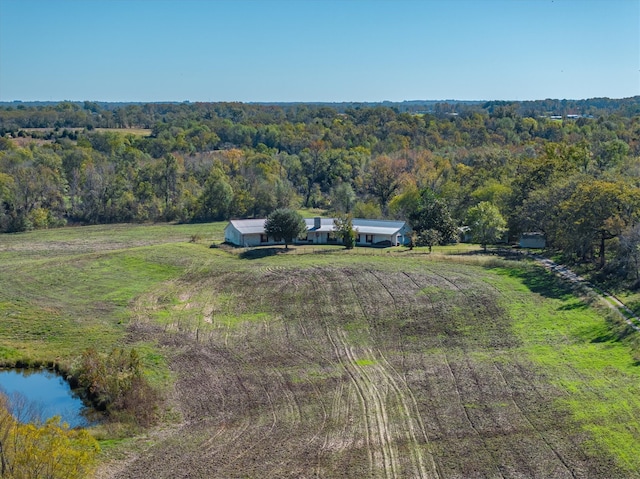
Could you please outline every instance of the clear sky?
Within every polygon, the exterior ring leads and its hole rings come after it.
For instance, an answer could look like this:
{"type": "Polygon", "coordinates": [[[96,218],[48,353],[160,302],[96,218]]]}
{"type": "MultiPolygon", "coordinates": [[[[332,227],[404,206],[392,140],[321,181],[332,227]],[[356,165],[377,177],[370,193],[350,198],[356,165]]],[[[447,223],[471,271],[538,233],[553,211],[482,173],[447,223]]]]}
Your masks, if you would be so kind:
{"type": "Polygon", "coordinates": [[[26,100],[159,101],[314,101],[493,100],[619,98],[640,95],[640,0],[101,0],[0,0],[0,101],[26,100]]]}

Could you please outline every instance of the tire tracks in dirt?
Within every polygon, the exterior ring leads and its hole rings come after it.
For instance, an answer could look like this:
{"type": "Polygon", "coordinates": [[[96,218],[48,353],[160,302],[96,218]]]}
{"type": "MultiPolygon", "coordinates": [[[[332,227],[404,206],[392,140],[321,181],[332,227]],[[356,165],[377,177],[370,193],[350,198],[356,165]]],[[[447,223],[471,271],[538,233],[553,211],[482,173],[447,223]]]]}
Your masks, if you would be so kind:
{"type": "MultiPolygon", "coordinates": [[[[461,409],[472,432],[479,440],[488,456],[494,456],[487,446],[485,439],[481,433],[479,432],[470,415],[468,409],[463,400],[463,396],[460,389],[459,380],[454,372],[449,359],[446,346],[441,343],[442,356],[450,377],[450,378],[455,390],[459,408],[461,409]]],[[[495,470],[497,477],[501,477],[504,478],[504,476],[497,466],[495,470]]]]}
{"type": "Polygon", "coordinates": [[[572,478],[576,479],[576,475],[572,469],[562,456],[539,429],[534,424],[529,417],[520,406],[514,397],[511,391],[511,388],[497,364],[494,362],[492,364],[500,379],[505,390],[509,392],[509,400],[531,428],[540,438],[562,466],[572,478]]]}
{"type": "MultiPolygon", "coordinates": [[[[510,392],[511,390],[507,381],[496,363],[492,361],[491,363],[502,383],[504,390],[509,392],[509,400],[514,406],[518,414],[540,438],[546,447],[556,459],[561,468],[565,470],[569,477],[576,477],[573,471],[562,456],[547,439],[541,431],[537,429],[531,420],[517,402],[510,392]]],[[[462,402],[462,398],[457,378],[450,363],[445,349],[443,344],[443,354],[448,368],[454,381],[460,404],[464,411],[468,422],[482,440],[483,435],[477,430],[467,409],[462,402]]],[[[462,294],[470,298],[476,299],[477,295],[471,291],[467,291],[462,288],[454,281],[441,275],[432,271],[432,273],[440,277],[451,285],[462,294]]],[[[480,379],[473,373],[473,378],[477,386],[480,387],[480,379]]],[[[496,290],[497,293],[501,294],[500,290],[496,290]]]]}
{"type": "MultiPolygon", "coordinates": [[[[411,457],[414,477],[424,478],[440,476],[434,459],[431,453],[424,453],[422,449],[429,446],[429,441],[415,397],[406,380],[400,376],[379,348],[375,352],[370,348],[363,348],[363,359],[369,364],[360,368],[363,375],[369,383],[373,383],[373,374],[369,374],[368,371],[373,371],[379,382],[385,383],[391,390],[394,397],[386,400],[386,404],[382,403],[382,398],[377,394],[386,411],[386,405],[391,403],[393,398],[399,407],[401,424],[396,426],[399,432],[404,435],[411,457]],[[429,467],[424,463],[429,462],[429,467]]],[[[394,307],[394,314],[399,317],[402,313],[397,301],[390,289],[374,271],[367,271],[373,276],[392,299],[394,307]]],[[[361,315],[367,320],[367,316],[353,281],[349,277],[354,295],[360,308],[361,315]]],[[[354,357],[352,348],[349,349],[353,363],[358,364],[354,357]]],[[[346,334],[342,330],[343,343],[347,341],[346,334]]],[[[387,392],[386,397],[391,396],[391,392],[387,392]]]]}
{"type": "MultiPolygon", "coordinates": [[[[336,358],[342,367],[347,373],[357,393],[362,410],[365,427],[365,441],[369,458],[370,468],[370,473],[374,476],[374,465],[376,464],[375,451],[372,438],[375,433],[375,428],[371,421],[370,406],[370,401],[367,400],[364,389],[358,379],[357,371],[351,368],[343,358],[347,355],[338,347],[338,343],[327,326],[325,330],[326,337],[332,345],[334,352],[336,358]]],[[[386,473],[387,472],[386,463],[382,463],[386,473]]],[[[385,477],[390,477],[387,473],[385,477]]]]}
{"type": "MultiPolygon", "coordinates": [[[[471,431],[479,440],[487,456],[492,456],[491,452],[487,447],[482,434],[478,430],[471,417],[468,410],[463,401],[463,397],[460,390],[459,381],[451,365],[447,352],[448,348],[443,343],[441,337],[438,340],[442,358],[456,395],[459,410],[461,410],[466,421],[471,431]]],[[[465,296],[468,294],[463,290],[453,281],[427,268],[428,272],[440,278],[450,285],[456,290],[465,296]]],[[[408,278],[414,285],[418,291],[422,290],[422,286],[409,274],[405,272],[404,276],[408,278]]],[[[504,477],[500,470],[496,468],[497,477],[504,477]]],[[[436,307],[431,299],[427,294],[428,300],[432,307],[436,307]]],[[[426,437],[426,430],[423,425],[423,430],[426,437]]]]}
{"type": "MultiPolygon", "coordinates": [[[[428,473],[424,455],[421,450],[419,443],[423,442],[428,448],[429,440],[426,431],[417,403],[415,396],[404,376],[400,376],[379,348],[377,355],[387,368],[378,367],[380,371],[393,389],[404,413],[403,420],[410,450],[418,473],[417,477],[423,478],[432,477],[441,477],[432,454],[428,453],[428,461],[430,466],[431,474],[428,473]],[[398,376],[402,382],[402,386],[399,385],[394,376],[398,376]]],[[[398,300],[389,288],[379,276],[371,272],[392,299],[396,316],[400,316],[403,312],[398,306],[398,300]]],[[[413,279],[409,277],[410,281],[415,285],[413,279]]],[[[365,310],[361,308],[363,315],[365,310]]]]}

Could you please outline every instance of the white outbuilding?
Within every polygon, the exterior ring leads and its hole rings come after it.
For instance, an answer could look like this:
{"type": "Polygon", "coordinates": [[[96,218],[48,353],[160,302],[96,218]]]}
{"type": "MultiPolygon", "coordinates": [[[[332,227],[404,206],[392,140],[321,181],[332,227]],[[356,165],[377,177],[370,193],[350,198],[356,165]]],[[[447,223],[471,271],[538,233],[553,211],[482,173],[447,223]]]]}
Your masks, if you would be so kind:
{"type": "Polygon", "coordinates": [[[546,239],[543,233],[539,232],[527,232],[522,234],[519,241],[519,245],[521,248],[544,249],[546,246],[546,239]]]}

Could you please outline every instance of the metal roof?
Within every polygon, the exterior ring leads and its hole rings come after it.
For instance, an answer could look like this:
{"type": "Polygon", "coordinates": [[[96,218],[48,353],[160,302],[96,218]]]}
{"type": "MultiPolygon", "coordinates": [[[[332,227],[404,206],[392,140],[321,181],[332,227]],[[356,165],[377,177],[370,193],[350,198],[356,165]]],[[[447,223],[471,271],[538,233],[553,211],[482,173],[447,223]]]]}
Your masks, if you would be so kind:
{"type": "Polygon", "coordinates": [[[371,234],[392,235],[398,233],[407,224],[403,221],[383,220],[362,219],[356,218],[353,221],[354,228],[361,234],[371,234]]]}
{"type": "MultiPolygon", "coordinates": [[[[353,227],[359,234],[368,234],[391,235],[398,233],[407,224],[403,221],[383,220],[353,218],[353,227]]],[[[244,219],[242,220],[231,220],[230,224],[234,226],[241,234],[260,234],[264,233],[264,226],[266,219],[244,219]]],[[[335,231],[334,218],[320,218],[320,228],[315,227],[315,218],[305,218],[304,220],[309,232],[330,232],[335,231]]]]}
{"type": "Polygon", "coordinates": [[[230,223],[232,225],[242,234],[260,234],[264,233],[264,226],[266,219],[244,219],[242,220],[231,220],[230,223]]]}
{"type": "Polygon", "coordinates": [[[321,224],[319,228],[316,228],[315,225],[316,218],[305,218],[304,220],[307,226],[308,231],[313,232],[331,232],[335,230],[334,222],[334,218],[319,218],[321,224]]]}

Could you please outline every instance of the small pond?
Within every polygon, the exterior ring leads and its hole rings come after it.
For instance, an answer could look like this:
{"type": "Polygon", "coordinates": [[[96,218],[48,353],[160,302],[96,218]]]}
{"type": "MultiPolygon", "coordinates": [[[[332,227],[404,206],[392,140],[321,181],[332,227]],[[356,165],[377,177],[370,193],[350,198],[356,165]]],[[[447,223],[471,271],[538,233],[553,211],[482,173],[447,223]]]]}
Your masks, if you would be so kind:
{"type": "Polygon", "coordinates": [[[72,428],[79,427],[85,427],[95,424],[96,420],[90,420],[89,416],[92,410],[86,407],[79,396],[72,391],[68,383],[59,375],[54,372],[46,370],[13,369],[15,370],[0,370],[0,390],[8,396],[12,412],[21,422],[29,422],[35,418],[43,421],[57,415],[72,428]]]}

